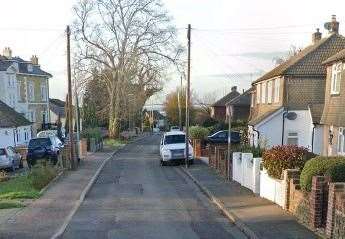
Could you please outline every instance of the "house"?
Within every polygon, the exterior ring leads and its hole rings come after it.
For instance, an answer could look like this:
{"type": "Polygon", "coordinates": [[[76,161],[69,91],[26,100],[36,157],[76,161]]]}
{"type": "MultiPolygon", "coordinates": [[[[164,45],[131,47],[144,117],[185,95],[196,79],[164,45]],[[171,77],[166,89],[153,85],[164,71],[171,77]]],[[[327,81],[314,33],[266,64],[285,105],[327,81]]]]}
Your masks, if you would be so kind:
{"type": "Polygon", "coordinates": [[[242,94],[238,96],[226,103],[226,120],[228,120],[229,114],[230,111],[231,113],[233,122],[234,121],[240,121],[247,122],[249,117],[250,112],[251,96],[251,89],[249,89],[242,94]]]}
{"type": "Polygon", "coordinates": [[[49,99],[50,120],[50,123],[55,124],[60,116],[61,125],[64,126],[66,121],[65,108],[65,102],[61,100],[57,99],[49,99]]]}
{"type": "Polygon", "coordinates": [[[321,153],[323,142],[322,138],[323,127],[320,123],[324,101],[326,77],[326,67],[321,63],[331,56],[341,51],[345,46],[345,38],[338,33],[339,25],[335,16],[332,16],[332,21],[327,24],[329,32],[328,36],[322,38],[322,34],[317,30],[312,36],[312,44],[302,50],[292,57],[261,77],[252,83],[253,87],[250,118],[249,123],[249,135],[250,142],[254,145],[263,144],[268,147],[284,144],[294,144],[306,147],[315,153],[321,153]]]}
{"type": "Polygon", "coordinates": [[[219,121],[225,121],[226,119],[226,104],[232,100],[233,99],[239,96],[241,94],[237,91],[237,87],[235,86],[234,86],[231,88],[231,92],[220,99],[213,104],[211,106],[211,117],[219,121]]]}
{"type": "Polygon", "coordinates": [[[52,77],[52,75],[42,70],[38,62],[38,57],[33,55],[30,61],[26,61],[19,57],[13,57],[11,48],[6,47],[3,52],[3,55],[0,55],[0,99],[19,113],[23,114],[29,121],[34,123],[33,128],[34,132],[40,129],[43,121],[49,122],[49,83],[48,79],[52,77]]]}
{"type": "Polygon", "coordinates": [[[16,146],[27,145],[28,141],[32,138],[32,123],[26,119],[23,115],[17,112],[12,108],[6,104],[2,101],[0,101],[0,147],[12,146],[16,146]]]}
{"type": "Polygon", "coordinates": [[[327,72],[325,92],[325,101],[322,115],[321,122],[324,126],[324,143],[322,151],[322,155],[331,156],[345,155],[345,84],[345,49],[340,52],[334,55],[327,59],[324,63],[327,68],[327,72]]]}

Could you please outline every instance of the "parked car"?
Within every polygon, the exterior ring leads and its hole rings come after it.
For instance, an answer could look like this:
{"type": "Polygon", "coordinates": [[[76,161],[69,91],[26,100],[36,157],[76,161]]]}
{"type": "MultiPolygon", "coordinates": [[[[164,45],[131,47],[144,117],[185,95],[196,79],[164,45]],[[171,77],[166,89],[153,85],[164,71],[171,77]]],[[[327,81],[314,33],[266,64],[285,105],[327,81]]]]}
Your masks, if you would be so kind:
{"type": "MultiPolygon", "coordinates": [[[[161,165],[163,166],[167,164],[169,162],[184,162],[186,157],[185,146],[186,146],[185,141],[185,133],[180,131],[171,131],[173,132],[168,132],[164,134],[162,138],[160,143],[160,147],[161,165]]],[[[193,164],[194,160],[193,157],[193,148],[190,142],[189,143],[189,152],[188,159],[190,164],[193,164]]]]}
{"type": "Polygon", "coordinates": [[[49,136],[47,137],[43,137],[35,138],[30,140],[28,146],[27,160],[29,165],[31,166],[35,164],[38,159],[45,159],[50,160],[55,165],[58,159],[58,156],[63,147],[63,143],[61,142],[57,136],[49,136]]]}
{"type": "Polygon", "coordinates": [[[0,149],[0,169],[10,169],[14,172],[16,168],[20,168],[23,166],[22,162],[22,158],[20,154],[15,151],[15,149],[11,146],[7,146],[9,147],[1,148],[0,149]]]}
{"type": "MultiPolygon", "coordinates": [[[[226,130],[221,130],[223,131],[219,131],[207,137],[207,141],[208,143],[212,143],[227,144],[228,142],[228,131],[226,130]]],[[[240,143],[241,137],[240,132],[234,131],[232,131],[231,134],[231,142],[232,144],[236,144],[240,143]]]]}
{"type": "Polygon", "coordinates": [[[176,131],[181,131],[181,130],[179,126],[172,126],[170,127],[170,131],[173,131],[171,132],[176,131]]]}

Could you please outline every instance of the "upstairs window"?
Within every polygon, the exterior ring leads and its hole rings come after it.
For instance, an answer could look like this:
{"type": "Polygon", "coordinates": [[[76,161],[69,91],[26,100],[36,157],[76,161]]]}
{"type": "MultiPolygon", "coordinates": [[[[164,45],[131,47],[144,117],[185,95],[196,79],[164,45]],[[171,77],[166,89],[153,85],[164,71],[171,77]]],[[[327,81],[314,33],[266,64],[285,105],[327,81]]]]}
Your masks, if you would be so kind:
{"type": "Polygon", "coordinates": [[[260,87],[261,89],[261,84],[257,84],[256,87],[256,100],[258,105],[260,102],[261,94],[260,87]]]}
{"type": "Polygon", "coordinates": [[[261,101],[264,105],[266,102],[266,82],[265,82],[261,84],[261,101]]]}
{"type": "Polygon", "coordinates": [[[28,64],[27,67],[28,72],[33,72],[33,65],[32,64],[28,64]]]}
{"type": "Polygon", "coordinates": [[[277,77],[274,81],[274,102],[277,103],[279,102],[280,94],[280,79],[278,78],[277,77]]]}
{"type": "Polygon", "coordinates": [[[267,86],[267,102],[268,104],[272,103],[272,81],[268,81],[267,86]]]}
{"type": "Polygon", "coordinates": [[[43,101],[47,101],[47,88],[45,84],[41,84],[41,100],[43,101]]]}
{"type": "Polygon", "coordinates": [[[251,107],[254,107],[255,103],[255,94],[256,93],[252,92],[250,98],[251,96],[251,107]]]}
{"type": "Polygon", "coordinates": [[[337,63],[332,66],[331,87],[331,94],[339,94],[340,90],[340,85],[342,69],[342,63],[337,63]]]}
{"type": "Polygon", "coordinates": [[[337,148],[338,154],[344,155],[345,153],[345,128],[340,127],[339,129],[338,138],[337,148]]]}
{"type": "Polygon", "coordinates": [[[30,101],[34,101],[34,86],[33,82],[28,82],[28,100],[30,101]]]}
{"type": "Polygon", "coordinates": [[[298,145],[298,133],[296,132],[289,132],[287,138],[287,144],[290,145],[298,145]]]}

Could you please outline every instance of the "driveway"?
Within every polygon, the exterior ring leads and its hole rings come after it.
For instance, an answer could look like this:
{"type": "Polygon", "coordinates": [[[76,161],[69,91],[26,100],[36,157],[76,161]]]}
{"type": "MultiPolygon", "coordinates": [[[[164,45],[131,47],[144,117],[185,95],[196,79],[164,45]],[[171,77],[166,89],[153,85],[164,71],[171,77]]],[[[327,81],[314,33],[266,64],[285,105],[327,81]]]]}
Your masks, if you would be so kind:
{"type": "Polygon", "coordinates": [[[102,171],[98,179],[82,204],[72,219],[62,238],[95,238],[99,239],[106,238],[117,238],[121,239],[132,238],[168,239],[197,238],[238,239],[246,238],[240,231],[219,212],[216,208],[178,168],[173,166],[161,167],[159,161],[158,149],[159,145],[159,136],[150,136],[127,146],[116,155],[113,160],[109,161],[102,171]]]}

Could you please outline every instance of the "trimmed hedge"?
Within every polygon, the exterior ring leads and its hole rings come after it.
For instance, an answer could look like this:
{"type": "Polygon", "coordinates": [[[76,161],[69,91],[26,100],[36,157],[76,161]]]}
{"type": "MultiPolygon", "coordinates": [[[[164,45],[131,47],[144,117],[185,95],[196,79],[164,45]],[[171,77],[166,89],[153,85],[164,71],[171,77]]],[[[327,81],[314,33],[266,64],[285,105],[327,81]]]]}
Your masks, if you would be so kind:
{"type": "Polygon", "coordinates": [[[191,138],[196,139],[204,139],[208,136],[209,132],[209,130],[207,128],[198,126],[193,126],[191,127],[190,127],[189,131],[191,138]]]}
{"type": "Polygon", "coordinates": [[[301,188],[306,191],[311,191],[312,183],[312,176],[329,176],[333,182],[345,182],[345,157],[325,157],[319,156],[309,160],[305,165],[301,173],[300,180],[301,188]]]}
{"type": "Polygon", "coordinates": [[[102,133],[100,129],[101,128],[87,128],[82,131],[81,136],[84,138],[90,139],[91,138],[95,138],[96,140],[100,140],[102,137],[102,133]]]}
{"type": "Polygon", "coordinates": [[[294,145],[284,145],[282,146],[276,146],[270,149],[263,152],[263,157],[262,164],[267,171],[268,175],[274,178],[278,179],[282,179],[282,174],[283,170],[288,169],[299,169],[301,170],[308,159],[312,158],[315,154],[310,153],[307,148],[301,147],[294,145]]]}

